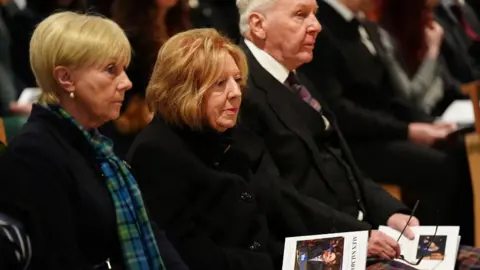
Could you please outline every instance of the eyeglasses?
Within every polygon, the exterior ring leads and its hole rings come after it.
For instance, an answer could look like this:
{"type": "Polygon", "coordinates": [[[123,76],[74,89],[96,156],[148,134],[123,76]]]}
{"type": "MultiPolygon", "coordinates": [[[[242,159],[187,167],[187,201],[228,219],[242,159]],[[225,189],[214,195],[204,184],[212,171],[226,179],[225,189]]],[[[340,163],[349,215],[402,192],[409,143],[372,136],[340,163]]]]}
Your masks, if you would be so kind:
{"type": "MultiPolygon", "coordinates": [[[[403,255],[400,255],[399,259],[411,265],[415,265],[415,266],[419,265],[427,254],[432,244],[434,243],[436,236],[438,228],[438,224],[435,228],[434,234],[427,243],[422,246],[421,249],[421,256],[415,261],[414,262],[406,260],[403,255]]],[[[397,240],[398,243],[400,239],[401,239],[401,237],[408,226],[418,206],[419,202],[419,200],[417,200],[414,206],[407,222],[400,235],[397,240]]],[[[437,210],[437,214],[438,216],[438,212],[437,210]]]]}

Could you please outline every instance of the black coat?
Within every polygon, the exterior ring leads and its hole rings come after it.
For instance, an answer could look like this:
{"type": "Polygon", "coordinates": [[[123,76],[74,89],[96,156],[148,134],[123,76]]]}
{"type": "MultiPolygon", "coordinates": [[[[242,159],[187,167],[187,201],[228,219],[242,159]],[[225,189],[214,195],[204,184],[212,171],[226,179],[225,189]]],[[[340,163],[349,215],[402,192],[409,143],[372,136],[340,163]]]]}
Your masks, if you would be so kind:
{"type": "MultiPolygon", "coordinates": [[[[454,78],[463,83],[467,83],[476,80],[480,79],[480,41],[474,41],[469,38],[464,29],[450,10],[448,10],[442,5],[438,5],[435,13],[436,19],[444,29],[444,38],[441,49],[441,53],[444,58],[445,59],[450,72],[454,78]]],[[[480,24],[472,8],[467,4],[462,5],[462,12],[464,13],[465,19],[470,25],[475,33],[480,34],[480,24]]]]}
{"type": "MultiPolygon", "coordinates": [[[[356,140],[376,140],[407,139],[408,133],[408,123],[414,122],[432,121],[431,117],[422,112],[397,92],[389,76],[385,64],[380,57],[372,55],[362,42],[358,29],[358,25],[353,22],[347,22],[340,14],[324,1],[318,1],[319,7],[317,17],[323,27],[322,32],[318,35],[315,46],[313,60],[299,69],[307,76],[322,95],[337,118],[339,126],[349,142],[356,140]]],[[[368,23],[364,25],[374,46],[382,43],[376,27],[371,27],[368,23]]],[[[376,50],[381,51],[377,46],[376,50]]]]}
{"type": "MultiPolygon", "coordinates": [[[[93,265],[99,264],[110,257],[114,265],[122,265],[120,245],[118,238],[114,205],[100,172],[97,168],[93,147],[89,144],[82,133],[68,120],[61,119],[45,108],[35,105],[27,122],[19,133],[10,143],[5,154],[1,156],[0,167],[2,173],[0,195],[0,211],[23,223],[32,241],[33,257],[31,263],[31,269],[61,270],[66,269],[92,269],[93,265]]],[[[157,240],[166,265],[171,269],[186,269],[170,246],[164,234],[157,230],[157,240]]]]}
{"type": "Polygon", "coordinates": [[[245,45],[243,45],[249,64],[249,78],[242,105],[240,120],[261,137],[262,137],[283,179],[294,185],[299,192],[316,200],[319,204],[318,208],[328,220],[332,230],[345,231],[363,230],[367,228],[385,224],[389,216],[397,212],[405,211],[405,206],[369,179],[365,178],[361,175],[341,134],[338,129],[335,118],[330,112],[313,85],[299,71],[297,74],[300,80],[317,100],[322,104],[324,115],[328,118],[331,125],[331,135],[318,136],[312,131],[322,129],[323,121],[319,114],[284,85],[278,81],[261,66],[245,45]],[[366,215],[364,221],[357,220],[358,210],[362,210],[366,215]]]}
{"type": "MultiPolygon", "coordinates": [[[[278,173],[260,139],[248,131],[239,128],[222,135],[211,132],[196,132],[167,125],[162,119],[156,118],[137,137],[128,155],[131,164],[151,212],[151,217],[166,231],[167,235],[191,269],[253,270],[260,269],[281,269],[284,237],[331,232],[334,220],[323,214],[317,202],[308,198],[303,198],[290,186],[277,180],[278,173]]],[[[369,229],[368,224],[362,228],[369,229]]]]}

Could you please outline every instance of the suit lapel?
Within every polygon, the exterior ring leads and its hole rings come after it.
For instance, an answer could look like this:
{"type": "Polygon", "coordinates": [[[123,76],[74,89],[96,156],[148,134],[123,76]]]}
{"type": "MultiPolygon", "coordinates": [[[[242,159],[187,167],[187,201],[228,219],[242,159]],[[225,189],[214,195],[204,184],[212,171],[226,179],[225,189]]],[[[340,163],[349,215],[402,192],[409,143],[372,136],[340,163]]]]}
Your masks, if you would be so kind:
{"type": "MultiPolygon", "coordinates": [[[[297,136],[304,142],[311,152],[317,168],[329,187],[333,189],[324,175],[321,168],[316,164],[321,164],[320,155],[317,145],[306,126],[304,121],[296,108],[300,105],[310,106],[307,103],[303,104],[304,102],[287,88],[287,87],[279,82],[269,73],[262,67],[251,53],[243,42],[242,46],[247,55],[249,64],[250,74],[249,78],[254,85],[261,91],[266,92],[267,98],[267,102],[277,116],[279,120],[283,123],[285,127],[297,136]]],[[[318,121],[322,121],[320,117],[318,121]]],[[[307,88],[312,86],[308,85],[307,88]]]]}

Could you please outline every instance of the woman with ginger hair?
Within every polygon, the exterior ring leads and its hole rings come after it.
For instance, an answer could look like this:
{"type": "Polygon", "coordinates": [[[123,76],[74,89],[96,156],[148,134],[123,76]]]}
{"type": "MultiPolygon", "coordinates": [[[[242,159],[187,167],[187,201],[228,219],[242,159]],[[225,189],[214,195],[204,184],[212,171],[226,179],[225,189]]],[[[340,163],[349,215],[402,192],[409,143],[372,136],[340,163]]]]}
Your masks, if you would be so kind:
{"type": "Polygon", "coordinates": [[[151,211],[152,219],[160,225],[191,269],[254,270],[266,270],[281,269],[284,238],[290,236],[325,232],[331,229],[319,216],[317,203],[310,207],[290,184],[277,178],[278,174],[260,138],[236,124],[248,73],[246,57],[242,50],[213,29],[196,29],[177,34],[168,40],[161,49],[147,91],[146,100],[155,117],[136,138],[128,154],[129,159],[151,211]]]}

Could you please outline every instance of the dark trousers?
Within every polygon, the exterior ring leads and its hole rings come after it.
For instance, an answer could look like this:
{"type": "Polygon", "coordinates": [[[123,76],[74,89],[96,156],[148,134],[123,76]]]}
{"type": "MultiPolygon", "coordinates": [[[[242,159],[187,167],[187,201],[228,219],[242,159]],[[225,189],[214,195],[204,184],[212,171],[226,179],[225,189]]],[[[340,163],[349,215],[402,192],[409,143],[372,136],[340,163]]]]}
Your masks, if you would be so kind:
{"type": "Polygon", "coordinates": [[[415,215],[419,218],[422,225],[460,225],[463,244],[473,244],[473,197],[467,157],[463,139],[449,144],[440,145],[436,148],[423,146],[406,141],[366,142],[351,144],[352,151],[358,164],[363,171],[376,182],[381,183],[399,185],[402,189],[402,196],[407,205],[412,206],[416,200],[421,200],[415,215]]]}

